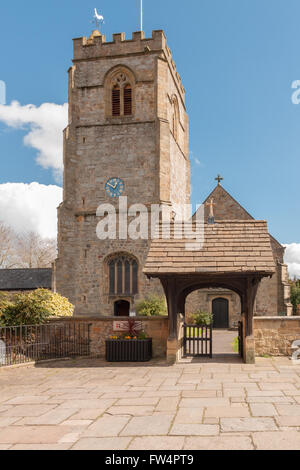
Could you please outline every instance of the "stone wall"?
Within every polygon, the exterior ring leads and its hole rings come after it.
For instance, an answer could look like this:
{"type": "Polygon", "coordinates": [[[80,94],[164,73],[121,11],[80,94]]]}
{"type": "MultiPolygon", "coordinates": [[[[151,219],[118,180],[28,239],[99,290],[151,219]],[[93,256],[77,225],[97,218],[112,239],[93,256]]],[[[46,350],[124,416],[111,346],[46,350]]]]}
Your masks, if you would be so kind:
{"type": "Polygon", "coordinates": [[[203,289],[193,292],[187,297],[186,302],[186,314],[194,313],[198,310],[205,311],[213,314],[213,308],[212,303],[214,299],[219,298],[223,298],[228,300],[229,314],[229,327],[233,328],[237,327],[238,321],[242,320],[241,319],[241,304],[240,297],[234,292],[227,289],[219,288],[203,289]]]}
{"type": "Polygon", "coordinates": [[[254,317],[254,332],[256,356],[268,355],[275,356],[291,356],[292,352],[291,347],[293,341],[300,339],[300,316],[295,317],[254,317]]]}
{"type": "MultiPolygon", "coordinates": [[[[128,320],[128,318],[117,317],[79,317],[64,317],[59,319],[55,318],[55,323],[61,322],[67,324],[75,322],[85,323],[91,325],[90,329],[91,349],[91,355],[103,358],[105,357],[105,339],[112,335],[118,335],[118,332],[113,332],[113,322],[116,321],[128,320]]],[[[144,329],[150,338],[151,336],[153,340],[153,357],[166,357],[168,333],[168,317],[137,317],[137,320],[142,321],[144,329]]]]}

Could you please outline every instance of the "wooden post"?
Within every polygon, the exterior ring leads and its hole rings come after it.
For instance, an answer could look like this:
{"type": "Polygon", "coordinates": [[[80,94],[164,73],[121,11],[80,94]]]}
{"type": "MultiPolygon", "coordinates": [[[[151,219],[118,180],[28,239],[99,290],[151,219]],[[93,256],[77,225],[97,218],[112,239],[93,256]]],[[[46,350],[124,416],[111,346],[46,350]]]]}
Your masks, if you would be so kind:
{"type": "Polygon", "coordinates": [[[243,304],[245,315],[245,328],[244,359],[246,363],[255,363],[255,343],[253,335],[253,323],[254,305],[257,292],[259,284],[261,279],[257,277],[247,277],[247,283],[245,293],[242,300],[243,300],[242,305],[243,304]]]}
{"type": "Polygon", "coordinates": [[[175,280],[171,279],[167,281],[167,301],[168,305],[169,323],[169,339],[177,339],[177,314],[176,295],[175,280]]]}
{"type": "Polygon", "coordinates": [[[178,310],[176,300],[176,282],[174,279],[164,278],[161,281],[165,294],[167,302],[168,313],[169,321],[169,339],[177,338],[177,316],[178,310]]]}
{"type": "Polygon", "coordinates": [[[178,311],[177,302],[176,281],[173,279],[162,279],[161,281],[163,285],[167,301],[168,308],[169,322],[169,335],[167,345],[167,361],[171,363],[175,363],[177,359],[179,346],[178,335],[177,317],[178,311]]]}

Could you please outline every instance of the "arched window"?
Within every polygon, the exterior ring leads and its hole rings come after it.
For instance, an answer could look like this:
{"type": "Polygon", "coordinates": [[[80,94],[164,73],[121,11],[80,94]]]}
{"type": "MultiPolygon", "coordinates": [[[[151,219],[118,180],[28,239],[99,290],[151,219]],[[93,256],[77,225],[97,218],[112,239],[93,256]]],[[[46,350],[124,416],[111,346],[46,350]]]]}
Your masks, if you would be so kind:
{"type": "Polygon", "coordinates": [[[108,261],[109,283],[109,291],[110,295],[134,295],[138,293],[138,264],[136,260],[129,255],[123,254],[125,255],[117,255],[112,258],[108,261]]]}
{"type": "Polygon", "coordinates": [[[107,102],[109,106],[106,111],[108,116],[116,117],[131,116],[133,115],[134,107],[134,91],[135,79],[132,72],[124,68],[120,68],[116,69],[113,69],[108,75],[105,82],[106,92],[110,94],[110,96],[107,95],[107,102]]]}

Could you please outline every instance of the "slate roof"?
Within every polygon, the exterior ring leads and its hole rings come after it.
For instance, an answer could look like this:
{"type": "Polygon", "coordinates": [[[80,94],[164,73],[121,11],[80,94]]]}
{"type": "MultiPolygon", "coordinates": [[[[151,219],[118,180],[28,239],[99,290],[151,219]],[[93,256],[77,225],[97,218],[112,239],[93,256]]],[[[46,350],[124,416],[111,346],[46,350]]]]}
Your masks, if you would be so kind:
{"type": "MultiPolygon", "coordinates": [[[[178,231],[179,224],[174,223],[171,228],[171,237],[163,240],[162,235],[167,229],[164,223],[160,224],[159,229],[160,238],[152,240],[145,266],[143,272],[148,275],[167,274],[207,273],[218,274],[224,273],[259,272],[272,275],[275,271],[275,265],[266,221],[246,220],[236,221],[216,221],[215,225],[204,224],[204,242],[202,248],[194,246],[195,251],[187,250],[187,246],[191,245],[191,241],[188,237],[177,239],[173,238],[174,231],[178,231]]],[[[190,229],[190,233],[196,228],[194,223],[190,229]]]]}
{"type": "Polygon", "coordinates": [[[52,281],[52,269],[51,268],[47,269],[0,269],[0,291],[4,291],[33,290],[39,288],[44,288],[51,289],[52,281]]]}

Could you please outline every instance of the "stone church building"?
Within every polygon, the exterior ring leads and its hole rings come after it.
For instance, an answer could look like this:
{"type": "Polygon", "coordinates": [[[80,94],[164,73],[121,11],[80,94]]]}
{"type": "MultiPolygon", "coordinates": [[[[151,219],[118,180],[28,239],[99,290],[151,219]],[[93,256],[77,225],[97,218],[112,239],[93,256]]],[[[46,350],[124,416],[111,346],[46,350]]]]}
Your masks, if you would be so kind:
{"type": "MultiPolygon", "coordinates": [[[[276,273],[270,278],[262,279],[257,294],[254,309],[254,315],[259,316],[292,315],[292,307],[290,303],[290,289],[287,265],[284,264],[284,247],[270,235],[271,246],[276,267],[276,273]]],[[[187,298],[186,312],[192,312],[199,309],[213,313],[217,322],[215,326],[220,328],[236,326],[241,317],[241,304],[239,296],[234,292],[223,289],[208,289],[194,292],[187,298]]],[[[237,220],[241,221],[254,220],[250,214],[223,188],[220,183],[217,186],[208,197],[205,202],[206,203],[213,198],[215,205],[215,215],[216,221],[221,221],[228,220],[232,221],[237,220]]]]}
{"type": "MultiPolygon", "coordinates": [[[[103,204],[114,205],[119,216],[127,217],[127,212],[122,213],[119,203],[120,196],[128,197],[128,206],[141,203],[147,208],[154,204],[169,208],[177,204],[190,204],[189,124],[185,103],[185,92],[174,62],[163,31],[153,31],[152,38],[146,38],[142,32],[133,33],[132,39],[126,39],[124,34],[114,34],[112,42],[106,42],[105,37],[95,30],[90,37],[75,39],[73,64],[69,71],[69,123],[64,132],[64,185],[63,201],[58,210],[58,256],[54,269],[54,289],[68,298],[76,306],[75,315],[97,316],[128,315],[138,301],[151,293],[164,293],[158,279],[149,279],[142,273],[152,240],[138,239],[99,240],[96,233],[98,223],[97,208],[103,204]]],[[[255,315],[274,315],[290,313],[287,267],[283,263],[284,248],[270,235],[276,270],[272,278],[262,279],[256,299],[255,315]]],[[[186,311],[209,310],[215,313],[216,327],[234,327],[242,312],[238,294],[226,289],[219,288],[195,291],[187,298],[186,311]]],[[[253,219],[219,183],[207,200],[214,198],[216,221],[234,220],[245,221],[253,219]]]]}

